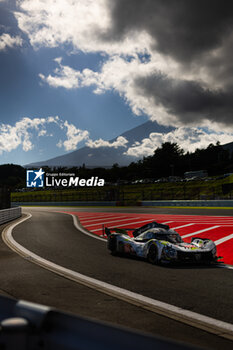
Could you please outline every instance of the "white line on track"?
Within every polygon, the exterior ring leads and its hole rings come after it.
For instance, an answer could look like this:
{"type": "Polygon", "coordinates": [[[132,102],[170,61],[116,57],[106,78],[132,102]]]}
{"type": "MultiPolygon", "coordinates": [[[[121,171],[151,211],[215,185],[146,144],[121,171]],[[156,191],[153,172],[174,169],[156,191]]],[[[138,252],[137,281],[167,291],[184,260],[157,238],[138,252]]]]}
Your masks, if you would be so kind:
{"type": "Polygon", "coordinates": [[[90,222],[96,220],[102,220],[104,218],[113,218],[114,216],[107,217],[105,216],[101,217],[97,216],[99,217],[93,217],[87,218],[78,216],[80,221],[90,222]]]}
{"type": "MultiPolygon", "coordinates": [[[[215,224],[216,224],[223,227],[233,227],[233,222],[230,224],[224,224],[220,222],[215,222],[215,224]]],[[[200,225],[208,225],[208,226],[214,223],[212,222],[193,222],[193,224],[200,225]]],[[[188,222],[186,221],[184,221],[184,224],[188,222]]],[[[179,222],[182,223],[182,221],[179,222]]]]}
{"type": "MultiPolygon", "coordinates": [[[[111,223],[124,221],[126,222],[134,220],[133,218],[127,218],[122,219],[118,219],[110,221],[104,220],[103,219],[102,224],[109,224],[111,223]]],[[[89,225],[85,225],[85,227],[96,226],[96,224],[91,224],[89,225]]],[[[136,219],[140,219],[140,215],[139,217],[134,218],[136,219]]],[[[102,223],[98,223],[98,225],[100,224],[102,223]]]]}
{"type": "MultiPolygon", "coordinates": [[[[191,222],[197,224],[212,224],[213,222],[213,221],[217,224],[225,226],[229,226],[233,225],[233,217],[228,219],[223,220],[219,219],[221,220],[216,219],[219,217],[212,217],[208,220],[207,221],[206,217],[200,218],[200,215],[198,218],[193,216],[189,217],[188,216],[183,218],[178,216],[173,216],[169,215],[165,216],[163,215],[159,215],[158,218],[162,220],[167,219],[169,219],[175,221],[187,223],[187,222],[191,222]]],[[[155,216],[154,219],[156,219],[155,216]]]]}
{"type": "Polygon", "coordinates": [[[188,223],[190,224],[187,224],[175,227],[172,227],[172,229],[178,229],[191,226],[196,224],[192,223],[188,223]]]}
{"type": "Polygon", "coordinates": [[[101,220],[105,218],[110,219],[110,218],[114,218],[116,216],[114,215],[100,215],[96,216],[84,217],[86,216],[80,217],[78,214],[79,219],[83,221],[90,221],[97,220],[101,220]]]}
{"type": "Polygon", "coordinates": [[[93,289],[112,296],[116,298],[150,311],[181,322],[227,339],[233,340],[233,325],[229,323],[222,321],[203,315],[150,298],[127,290],[93,278],[84,275],[61,266],[43,258],[33,253],[15,241],[12,235],[12,230],[19,224],[30,218],[32,214],[28,214],[27,217],[7,226],[2,233],[2,237],[4,241],[10,248],[23,257],[38,265],[63,277],[81,284],[93,289]]]}
{"type": "Polygon", "coordinates": [[[216,226],[213,226],[197,231],[194,232],[189,234],[183,235],[182,238],[184,238],[199,234],[200,233],[201,233],[212,230],[216,228],[217,228],[221,227],[218,225],[214,225],[216,226]]]}
{"type": "MultiPolygon", "coordinates": [[[[113,216],[109,217],[103,216],[105,217],[99,218],[100,217],[89,220],[85,220],[81,219],[80,222],[85,223],[87,223],[95,221],[102,221],[108,219],[113,219],[117,217],[113,216]]],[[[124,217],[127,218],[127,217],[128,216],[124,217]]]]}
{"type": "Polygon", "coordinates": [[[233,234],[229,235],[220,239],[215,241],[215,244],[218,245],[227,241],[231,239],[233,239],[233,234]]]}

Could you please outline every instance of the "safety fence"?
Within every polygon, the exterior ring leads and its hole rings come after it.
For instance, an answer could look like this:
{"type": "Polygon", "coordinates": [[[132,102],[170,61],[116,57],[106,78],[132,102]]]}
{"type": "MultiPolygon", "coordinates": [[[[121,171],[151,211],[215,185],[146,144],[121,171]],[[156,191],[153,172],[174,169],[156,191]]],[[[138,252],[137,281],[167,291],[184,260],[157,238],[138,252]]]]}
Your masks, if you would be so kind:
{"type": "Polygon", "coordinates": [[[21,207],[16,207],[12,208],[0,210],[0,225],[15,219],[19,218],[21,215],[21,207]]]}
{"type": "Polygon", "coordinates": [[[24,301],[19,301],[5,297],[0,296],[0,349],[6,349],[29,350],[39,349],[74,350],[74,349],[85,350],[120,350],[125,350],[158,349],[165,350],[192,349],[188,346],[159,338],[127,330],[123,328],[119,328],[98,322],[91,321],[84,318],[60,312],[49,307],[24,301]]]}

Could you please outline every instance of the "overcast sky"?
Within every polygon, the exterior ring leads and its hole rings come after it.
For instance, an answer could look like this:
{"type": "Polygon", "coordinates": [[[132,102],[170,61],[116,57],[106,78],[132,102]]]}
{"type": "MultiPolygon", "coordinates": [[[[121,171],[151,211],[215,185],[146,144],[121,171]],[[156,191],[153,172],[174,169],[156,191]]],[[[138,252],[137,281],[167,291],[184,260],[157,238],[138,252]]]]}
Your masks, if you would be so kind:
{"type": "Polygon", "coordinates": [[[222,144],[233,141],[233,59],[233,1],[224,0],[85,0],[0,0],[0,158],[0,163],[12,163],[25,164],[50,158],[72,151],[86,145],[93,147],[124,147],[126,154],[140,156],[152,154],[154,149],[166,141],[176,142],[186,150],[193,150],[218,141],[222,144]],[[150,119],[162,125],[177,127],[175,131],[166,135],[156,133],[129,148],[125,138],[120,138],[113,143],[108,141],[125,131],[143,123],[150,119]]]}

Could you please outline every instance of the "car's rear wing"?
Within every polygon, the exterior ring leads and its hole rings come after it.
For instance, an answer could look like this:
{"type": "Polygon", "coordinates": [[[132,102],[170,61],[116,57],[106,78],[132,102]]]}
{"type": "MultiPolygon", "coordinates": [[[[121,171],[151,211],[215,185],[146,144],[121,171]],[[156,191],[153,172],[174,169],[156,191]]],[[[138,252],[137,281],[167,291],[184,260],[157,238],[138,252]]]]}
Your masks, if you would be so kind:
{"type": "Polygon", "coordinates": [[[124,228],[110,227],[112,228],[105,227],[105,225],[102,226],[102,229],[103,235],[107,235],[108,236],[113,232],[121,233],[124,234],[128,234],[127,230],[128,231],[132,231],[133,236],[136,237],[142,233],[143,232],[152,228],[162,228],[168,230],[169,230],[169,226],[164,224],[158,223],[154,221],[153,222],[146,224],[139,228],[124,228]]]}
{"type": "Polygon", "coordinates": [[[113,232],[124,234],[128,234],[127,231],[133,231],[136,229],[134,228],[122,228],[112,227],[110,228],[106,227],[103,223],[102,227],[102,231],[103,235],[107,235],[108,236],[113,232]]]}

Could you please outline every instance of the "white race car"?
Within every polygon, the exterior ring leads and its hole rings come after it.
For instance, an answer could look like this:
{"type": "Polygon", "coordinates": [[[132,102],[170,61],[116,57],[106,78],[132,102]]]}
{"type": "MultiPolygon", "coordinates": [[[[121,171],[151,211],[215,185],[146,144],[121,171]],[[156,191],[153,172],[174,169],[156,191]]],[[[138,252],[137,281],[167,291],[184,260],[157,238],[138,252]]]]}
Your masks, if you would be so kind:
{"type": "Polygon", "coordinates": [[[131,255],[146,259],[153,264],[157,264],[161,262],[181,262],[206,263],[217,262],[218,258],[216,256],[216,245],[212,240],[198,237],[193,237],[190,243],[185,243],[177,232],[172,229],[170,229],[168,225],[160,224],[156,222],[152,222],[145,225],[138,229],[134,229],[126,228],[122,229],[118,228],[112,228],[110,229],[106,227],[103,228],[104,232],[107,236],[107,247],[114,255],[119,253],[131,255]],[[130,237],[127,233],[128,231],[132,231],[133,237],[130,237]]]}

